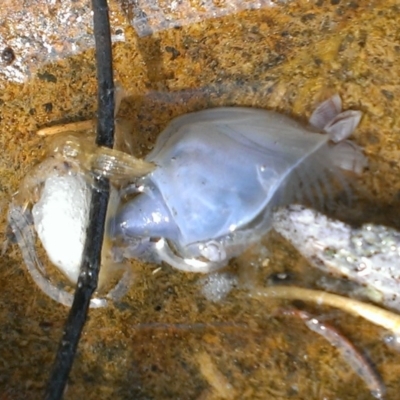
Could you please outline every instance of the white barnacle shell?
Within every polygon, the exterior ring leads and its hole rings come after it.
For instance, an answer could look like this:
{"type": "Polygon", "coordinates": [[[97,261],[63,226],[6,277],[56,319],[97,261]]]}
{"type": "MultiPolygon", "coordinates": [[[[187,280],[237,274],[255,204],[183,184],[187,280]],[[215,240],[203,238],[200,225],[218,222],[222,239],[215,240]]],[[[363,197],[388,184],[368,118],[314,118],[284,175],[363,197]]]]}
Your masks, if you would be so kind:
{"type": "MultiPolygon", "coordinates": [[[[71,133],[63,127],[64,134],[56,135],[48,144],[47,157],[26,175],[10,205],[8,216],[9,225],[21,250],[28,272],[42,291],[55,300],[67,306],[72,305],[72,293],[52,283],[52,278],[36,252],[37,237],[39,238],[50,262],[62,272],[72,284],[77,283],[80,272],[86,238],[92,190],[94,186],[93,174],[107,177],[110,181],[122,183],[146,174],[155,168],[152,164],[136,158],[120,150],[96,146],[92,137],[71,133]]],[[[103,274],[104,266],[115,271],[123,265],[116,266],[115,253],[106,237],[103,242],[101,259],[103,267],[100,272],[99,285],[103,291],[108,274],[103,274]]],[[[130,273],[126,268],[123,275],[116,286],[107,293],[106,297],[116,299],[125,293],[130,279],[130,273]]],[[[116,191],[111,184],[110,199],[107,210],[112,213],[118,202],[116,191]]],[[[104,298],[92,298],[91,307],[105,306],[108,301],[104,298]]]]}
{"type": "Polygon", "coordinates": [[[51,176],[45,181],[40,200],[33,206],[32,211],[35,229],[44,247],[51,262],[56,266],[68,277],[71,282],[76,283],[79,275],[87,229],[91,194],[90,188],[82,174],[73,174],[59,176],[51,176]]]}

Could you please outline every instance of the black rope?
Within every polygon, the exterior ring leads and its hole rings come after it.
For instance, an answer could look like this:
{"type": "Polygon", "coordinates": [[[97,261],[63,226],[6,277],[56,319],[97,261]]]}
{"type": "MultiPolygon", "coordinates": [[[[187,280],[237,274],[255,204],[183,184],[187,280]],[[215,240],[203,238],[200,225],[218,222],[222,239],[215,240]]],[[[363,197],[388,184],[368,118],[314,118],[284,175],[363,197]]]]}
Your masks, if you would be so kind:
{"type": "MultiPolygon", "coordinates": [[[[96,181],[92,193],[89,219],[82,263],[74,298],[55,360],[46,391],[45,400],[56,400],[61,399],[67,382],[83,327],[85,323],[91,297],[97,287],[98,278],[101,261],[101,253],[109,194],[109,181],[101,176],[95,177],[96,181]]],[[[98,89],[98,118],[96,144],[112,148],[114,140],[114,89],[112,63],[112,52],[107,0],[92,0],[97,69],[98,89]]]]}
{"type": "Polygon", "coordinates": [[[113,147],[114,141],[114,110],[115,106],[114,97],[114,87],[113,76],[112,57],[111,36],[108,12],[107,0],[92,0],[94,28],[94,33],[96,45],[97,78],[98,82],[98,118],[96,143],[100,146],[113,147]]]}

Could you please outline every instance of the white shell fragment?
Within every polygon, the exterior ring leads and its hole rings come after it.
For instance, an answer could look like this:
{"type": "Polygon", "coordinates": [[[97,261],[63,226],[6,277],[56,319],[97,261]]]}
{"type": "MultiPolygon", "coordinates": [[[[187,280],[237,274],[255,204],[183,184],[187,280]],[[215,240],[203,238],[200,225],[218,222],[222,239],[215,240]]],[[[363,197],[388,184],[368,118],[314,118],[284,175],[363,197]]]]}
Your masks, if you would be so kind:
{"type": "Polygon", "coordinates": [[[85,181],[82,175],[76,174],[49,177],[45,182],[42,194],[40,200],[33,206],[32,211],[35,229],[52,263],[56,266],[68,277],[71,282],[76,283],[78,279],[84,246],[88,221],[91,194],[89,186],[85,181]]]}
{"type": "Polygon", "coordinates": [[[380,302],[388,307],[400,310],[400,233],[394,229],[379,225],[365,224],[360,228],[354,228],[342,222],[333,220],[313,210],[298,205],[294,205],[278,210],[273,217],[273,228],[292,243],[297,250],[316,267],[322,270],[333,274],[342,276],[366,286],[374,292],[378,292],[381,297],[380,302]]]}
{"type": "Polygon", "coordinates": [[[227,272],[220,273],[219,271],[215,273],[209,274],[200,280],[200,284],[202,284],[202,288],[201,290],[204,296],[210,301],[214,302],[218,302],[225,298],[229,293],[238,283],[237,277],[234,275],[227,272]]]}

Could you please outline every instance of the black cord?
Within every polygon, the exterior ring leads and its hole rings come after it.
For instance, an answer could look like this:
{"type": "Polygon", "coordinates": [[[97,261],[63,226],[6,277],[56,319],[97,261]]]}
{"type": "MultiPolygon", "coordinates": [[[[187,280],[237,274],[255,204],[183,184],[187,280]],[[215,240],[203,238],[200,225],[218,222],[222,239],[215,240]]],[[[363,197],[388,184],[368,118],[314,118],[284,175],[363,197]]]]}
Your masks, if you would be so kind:
{"type": "Polygon", "coordinates": [[[112,57],[111,36],[108,12],[107,0],[92,0],[94,28],[94,33],[96,45],[97,78],[98,82],[98,119],[96,143],[100,146],[104,146],[112,148],[114,143],[114,107],[115,109],[112,57]]]}
{"type": "MultiPolygon", "coordinates": [[[[82,263],[74,298],[59,347],[47,387],[45,396],[45,400],[56,400],[61,399],[67,382],[83,327],[85,323],[91,297],[97,287],[98,278],[101,261],[101,253],[109,194],[109,181],[103,177],[95,177],[96,182],[92,191],[89,219],[82,263]]],[[[111,39],[107,0],[92,0],[97,69],[98,89],[98,119],[96,143],[101,146],[112,147],[114,140],[114,92],[111,39]]]]}

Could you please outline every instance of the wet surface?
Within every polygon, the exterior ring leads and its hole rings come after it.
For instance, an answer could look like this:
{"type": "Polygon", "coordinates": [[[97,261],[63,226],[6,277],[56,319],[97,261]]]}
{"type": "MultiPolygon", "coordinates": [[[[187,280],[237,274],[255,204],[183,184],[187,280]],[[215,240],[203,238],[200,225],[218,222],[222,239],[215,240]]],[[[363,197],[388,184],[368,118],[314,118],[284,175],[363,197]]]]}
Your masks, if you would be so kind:
{"type": "MultiPolygon", "coordinates": [[[[345,109],[359,109],[366,113],[353,139],[364,148],[369,160],[369,169],[359,180],[359,193],[367,201],[354,204],[352,210],[339,210],[353,221],[400,224],[393,216],[399,202],[400,106],[399,62],[400,50],[398,43],[400,20],[397,2],[359,1],[276,2],[274,7],[250,10],[154,33],[141,39],[129,24],[129,11],[123,3],[112,3],[114,30],[123,29],[125,41],[114,44],[115,76],[128,93],[119,115],[131,120],[139,155],[145,155],[151,148],[156,136],[174,116],[191,111],[223,105],[251,106],[279,110],[305,121],[320,101],[337,92],[341,95],[345,109]]],[[[165,265],[159,270],[157,266],[132,263],[135,281],[127,296],[120,302],[106,309],[91,311],[64,398],[163,399],[372,399],[364,383],[355,375],[337,351],[300,321],[282,314],[279,310],[289,304],[284,302],[251,300],[247,294],[254,281],[265,284],[286,273],[292,284],[312,286],[325,277],[311,268],[292,247],[272,232],[255,255],[248,253],[231,264],[230,273],[237,277],[235,288],[216,304],[203,295],[203,277],[176,271],[165,265]]],[[[42,139],[34,135],[37,128],[93,118],[96,111],[96,80],[92,45],[55,58],[44,58],[32,68],[20,69],[23,79],[17,82],[3,69],[24,62],[26,55],[2,30],[0,97],[1,136],[0,187],[2,218],[0,229],[4,235],[7,204],[22,178],[42,154],[42,139]]],[[[49,299],[37,289],[25,271],[18,248],[13,245],[2,258],[0,308],[0,399],[41,399],[68,310],[49,299]]],[[[368,323],[333,310],[302,304],[295,304],[328,320],[369,356],[387,386],[387,399],[396,399],[399,390],[400,354],[384,345],[382,339],[384,332],[368,323]]],[[[47,18],[49,26],[56,23],[58,2],[47,18]]],[[[32,37],[40,37],[40,26],[32,25],[32,37]]],[[[12,18],[5,28],[12,29],[12,18]]]]}

